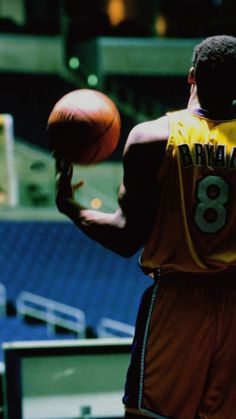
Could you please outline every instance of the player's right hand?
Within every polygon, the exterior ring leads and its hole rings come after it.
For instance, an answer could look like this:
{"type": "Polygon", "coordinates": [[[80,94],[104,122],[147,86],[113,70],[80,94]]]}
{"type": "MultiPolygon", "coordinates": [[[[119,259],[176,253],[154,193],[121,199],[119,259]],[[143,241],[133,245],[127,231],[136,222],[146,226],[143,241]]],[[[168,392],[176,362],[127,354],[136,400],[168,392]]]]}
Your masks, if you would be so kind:
{"type": "Polygon", "coordinates": [[[72,165],[65,160],[57,157],[56,159],[55,166],[55,170],[56,174],[55,183],[56,194],[55,199],[56,205],[60,212],[64,212],[69,200],[73,199],[73,188],[71,183],[73,174],[73,169],[72,165]]]}
{"type": "Polygon", "coordinates": [[[77,184],[72,184],[73,171],[73,167],[71,163],[62,158],[56,157],[55,169],[56,173],[56,199],[55,199],[57,207],[60,212],[67,213],[68,208],[74,201],[74,194],[76,190],[83,186],[84,182],[82,180],[76,183],[77,184]]]}

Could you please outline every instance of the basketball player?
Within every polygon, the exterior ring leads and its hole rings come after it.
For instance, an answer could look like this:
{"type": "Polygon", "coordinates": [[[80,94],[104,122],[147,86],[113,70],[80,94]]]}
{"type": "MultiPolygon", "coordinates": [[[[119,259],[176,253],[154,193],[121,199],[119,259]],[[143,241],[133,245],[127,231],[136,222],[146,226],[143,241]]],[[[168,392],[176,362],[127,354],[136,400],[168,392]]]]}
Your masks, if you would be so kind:
{"type": "Polygon", "coordinates": [[[131,131],[124,149],[124,175],[119,194],[117,211],[111,214],[84,209],[74,200],[71,182],[72,168],[61,160],[57,160],[57,208],[74,221],[77,226],[93,239],[127,258],[142,248],[140,264],[144,272],[153,278],[153,285],[144,292],[137,320],[131,362],[127,375],[124,399],[126,418],[152,417],[162,419],[236,419],[236,190],[236,113],[232,103],[236,95],[236,38],[224,35],[207,38],[194,49],[192,63],[188,78],[191,89],[187,109],[172,112],[158,119],[140,124],[131,131]]]}

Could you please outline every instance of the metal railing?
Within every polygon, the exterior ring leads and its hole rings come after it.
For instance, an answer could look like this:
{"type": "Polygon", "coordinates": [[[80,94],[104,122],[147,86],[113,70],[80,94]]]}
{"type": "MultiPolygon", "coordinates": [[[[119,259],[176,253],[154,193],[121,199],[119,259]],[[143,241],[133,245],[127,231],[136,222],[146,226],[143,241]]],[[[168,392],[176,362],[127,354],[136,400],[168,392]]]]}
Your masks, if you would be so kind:
{"type": "Polygon", "coordinates": [[[0,317],[5,316],[7,313],[7,304],[6,289],[4,284],[0,283],[0,317]]]}
{"type": "Polygon", "coordinates": [[[85,338],[86,327],[85,314],[81,310],[64,304],[38,295],[26,291],[22,291],[18,296],[16,303],[17,317],[24,319],[26,316],[32,318],[45,322],[47,326],[48,335],[52,335],[56,334],[57,328],[58,326],[68,331],[70,331],[76,334],[78,338],[85,338]]]}
{"type": "Polygon", "coordinates": [[[97,333],[99,338],[120,337],[133,337],[135,329],[134,326],[118,321],[108,318],[102,318],[100,321],[97,329],[97,333]]]}

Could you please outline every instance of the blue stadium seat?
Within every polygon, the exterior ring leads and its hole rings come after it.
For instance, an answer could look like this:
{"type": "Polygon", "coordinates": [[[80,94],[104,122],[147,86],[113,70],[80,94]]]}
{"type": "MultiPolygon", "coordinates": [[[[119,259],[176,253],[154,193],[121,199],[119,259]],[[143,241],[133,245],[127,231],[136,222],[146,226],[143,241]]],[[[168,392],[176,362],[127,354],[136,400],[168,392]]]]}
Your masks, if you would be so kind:
{"type": "Polygon", "coordinates": [[[52,340],[71,339],[75,338],[75,335],[71,333],[65,333],[49,334],[47,329],[46,324],[29,324],[16,317],[1,317],[0,320],[0,362],[4,361],[3,360],[3,354],[1,348],[3,343],[10,342],[28,341],[47,340],[52,340]]]}
{"type": "Polygon", "coordinates": [[[87,237],[72,223],[68,221],[0,221],[0,227],[1,243],[0,260],[1,271],[0,282],[4,284],[6,288],[8,300],[14,303],[20,291],[28,291],[81,309],[86,314],[86,322],[89,327],[96,329],[101,318],[106,317],[129,324],[134,325],[140,299],[143,292],[152,282],[149,278],[144,275],[138,266],[138,255],[127,259],[105,249],[87,237]]]}

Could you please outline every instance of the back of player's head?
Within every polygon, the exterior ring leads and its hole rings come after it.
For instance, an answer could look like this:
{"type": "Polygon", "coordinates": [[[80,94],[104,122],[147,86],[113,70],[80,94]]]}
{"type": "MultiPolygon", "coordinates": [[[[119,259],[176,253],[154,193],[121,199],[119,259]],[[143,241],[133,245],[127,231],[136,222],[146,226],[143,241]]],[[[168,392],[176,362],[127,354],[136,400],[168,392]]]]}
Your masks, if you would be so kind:
{"type": "Polygon", "coordinates": [[[210,108],[217,108],[222,104],[222,106],[231,104],[236,97],[236,82],[235,78],[236,72],[236,37],[225,35],[218,35],[207,38],[195,47],[192,59],[192,64],[194,69],[196,82],[198,90],[198,94],[201,105],[210,108]]]}

